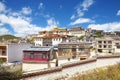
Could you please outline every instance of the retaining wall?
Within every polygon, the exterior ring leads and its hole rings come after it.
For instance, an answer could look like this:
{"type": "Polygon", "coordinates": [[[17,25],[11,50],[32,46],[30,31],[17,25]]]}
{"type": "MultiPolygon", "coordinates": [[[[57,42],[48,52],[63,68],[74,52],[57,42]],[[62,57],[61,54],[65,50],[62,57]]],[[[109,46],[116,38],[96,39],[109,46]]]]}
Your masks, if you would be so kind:
{"type": "Polygon", "coordinates": [[[120,56],[98,56],[100,57],[85,60],[83,61],[79,61],[71,62],[66,64],[62,64],[61,66],[53,68],[46,69],[41,71],[36,71],[27,73],[23,73],[25,74],[21,77],[28,79],[26,80],[53,80],[57,78],[57,77],[68,76],[72,75],[78,72],[80,73],[90,70],[101,67],[103,67],[116,64],[118,62],[120,62],[120,56]]]}

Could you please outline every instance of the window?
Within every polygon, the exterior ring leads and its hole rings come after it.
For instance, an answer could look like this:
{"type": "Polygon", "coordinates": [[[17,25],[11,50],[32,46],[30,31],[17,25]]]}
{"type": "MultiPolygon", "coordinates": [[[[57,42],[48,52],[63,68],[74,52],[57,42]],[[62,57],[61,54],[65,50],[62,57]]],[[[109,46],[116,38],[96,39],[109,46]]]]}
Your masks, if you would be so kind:
{"type": "Polygon", "coordinates": [[[40,53],[37,55],[41,58],[42,58],[42,54],[40,53]]]}
{"type": "Polygon", "coordinates": [[[110,51],[109,49],[109,53],[112,53],[111,49],[110,51]]]}
{"type": "Polygon", "coordinates": [[[70,52],[70,49],[62,49],[62,52],[66,52],[66,53],[70,52]]]}
{"type": "Polygon", "coordinates": [[[98,41],[98,43],[102,43],[102,41],[98,41]]]}
{"type": "Polygon", "coordinates": [[[34,55],[35,58],[39,58],[39,56],[36,52],[34,55]]]}
{"type": "Polygon", "coordinates": [[[28,53],[24,53],[24,56],[25,58],[29,58],[30,54],[28,53]]]}
{"type": "Polygon", "coordinates": [[[6,49],[2,49],[2,55],[5,56],[6,56],[6,49]]]}
{"type": "Polygon", "coordinates": [[[106,41],[103,42],[106,44],[106,41]]]}
{"type": "Polygon", "coordinates": [[[108,48],[112,48],[112,45],[108,45],[108,48]]]}
{"type": "Polygon", "coordinates": [[[45,59],[46,59],[46,55],[43,53],[42,58],[45,59]]]}
{"type": "Polygon", "coordinates": [[[42,53],[35,53],[34,56],[36,58],[42,58],[42,53]]]}
{"type": "Polygon", "coordinates": [[[102,52],[102,49],[98,49],[98,52],[102,52]]]}
{"type": "Polygon", "coordinates": [[[82,48],[78,48],[79,51],[84,51],[86,49],[82,48]]]}
{"type": "Polygon", "coordinates": [[[117,46],[118,49],[120,49],[120,46],[117,46]]]}
{"type": "Polygon", "coordinates": [[[116,45],[119,45],[119,43],[116,43],[116,45]]]}
{"type": "Polygon", "coordinates": [[[99,48],[102,48],[102,45],[99,45],[99,48]]]}
{"type": "Polygon", "coordinates": [[[31,59],[35,58],[34,57],[34,53],[31,53],[30,56],[31,59]]]}
{"type": "Polygon", "coordinates": [[[113,43],[111,42],[113,41],[108,41],[109,44],[113,43]]]}
{"type": "Polygon", "coordinates": [[[49,46],[49,44],[46,44],[46,46],[49,46]]]}
{"type": "Polygon", "coordinates": [[[106,44],[105,46],[104,44],[104,48],[107,48],[106,44]]]}

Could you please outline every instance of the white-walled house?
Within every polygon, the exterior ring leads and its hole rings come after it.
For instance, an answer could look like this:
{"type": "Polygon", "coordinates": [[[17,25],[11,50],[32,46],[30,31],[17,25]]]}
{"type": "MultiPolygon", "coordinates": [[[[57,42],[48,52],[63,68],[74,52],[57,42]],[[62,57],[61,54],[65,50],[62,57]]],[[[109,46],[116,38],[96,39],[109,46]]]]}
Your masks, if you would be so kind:
{"type": "Polygon", "coordinates": [[[56,34],[47,34],[45,35],[40,37],[36,37],[34,38],[34,42],[35,46],[52,46],[57,45],[62,42],[65,41],[66,41],[66,36],[64,36],[56,34]]]}
{"type": "Polygon", "coordinates": [[[79,27],[72,27],[74,28],[70,28],[69,33],[68,35],[73,36],[77,36],[78,37],[86,35],[86,32],[83,28],[79,27]]]}
{"type": "Polygon", "coordinates": [[[31,45],[26,43],[23,43],[19,44],[0,44],[0,60],[4,62],[10,63],[16,61],[22,61],[23,55],[23,50],[30,47],[31,45]]]}
{"type": "Polygon", "coordinates": [[[106,38],[97,38],[95,43],[96,47],[96,53],[103,54],[109,54],[107,53],[112,54],[114,52],[113,47],[113,41],[115,40],[109,37],[104,37],[106,38]]]}
{"type": "Polygon", "coordinates": [[[118,54],[120,54],[120,39],[116,40],[115,38],[109,37],[106,37],[102,38],[97,38],[95,43],[96,47],[95,46],[96,50],[96,53],[103,54],[115,54],[113,55],[118,54]]]}

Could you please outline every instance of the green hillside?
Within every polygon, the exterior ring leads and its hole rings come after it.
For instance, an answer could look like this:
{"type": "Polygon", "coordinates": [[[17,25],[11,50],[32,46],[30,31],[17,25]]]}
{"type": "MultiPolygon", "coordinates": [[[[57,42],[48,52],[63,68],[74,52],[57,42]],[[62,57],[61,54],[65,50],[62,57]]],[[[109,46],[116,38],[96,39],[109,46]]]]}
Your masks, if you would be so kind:
{"type": "Polygon", "coordinates": [[[17,37],[13,35],[1,35],[0,38],[0,42],[1,40],[5,40],[16,39],[20,39],[20,37],[17,37]]]}

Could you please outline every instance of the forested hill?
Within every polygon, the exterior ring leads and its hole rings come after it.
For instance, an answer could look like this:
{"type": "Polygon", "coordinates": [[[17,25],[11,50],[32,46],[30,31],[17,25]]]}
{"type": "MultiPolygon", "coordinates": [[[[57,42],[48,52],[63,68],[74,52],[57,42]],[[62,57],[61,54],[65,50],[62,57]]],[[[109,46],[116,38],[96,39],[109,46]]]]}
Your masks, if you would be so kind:
{"type": "Polygon", "coordinates": [[[7,40],[16,39],[20,39],[20,37],[17,37],[13,35],[1,35],[0,37],[0,41],[3,40],[7,40]]]}

